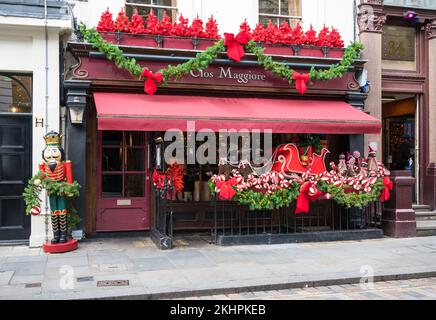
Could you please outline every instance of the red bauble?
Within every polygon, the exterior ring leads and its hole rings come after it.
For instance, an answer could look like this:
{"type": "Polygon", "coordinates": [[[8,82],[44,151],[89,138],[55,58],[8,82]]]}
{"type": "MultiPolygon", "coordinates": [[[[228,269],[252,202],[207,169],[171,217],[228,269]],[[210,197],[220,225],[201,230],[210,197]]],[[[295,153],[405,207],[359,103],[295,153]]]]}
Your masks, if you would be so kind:
{"type": "Polygon", "coordinates": [[[143,16],[138,15],[138,13],[136,9],[135,10],[133,16],[132,14],[132,19],[130,24],[130,28],[129,29],[131,33],[136,34],[142,34],[146,33],[145,30],[144,23],[142,17],[143,16]]]}
{"type": "Polygon", "coordinates": [[[153,10],[151,10],[147,18],[146,23],[146,28],[145,32],[148,34],[150,34],[157,35],[159,32],[159,23],[158,19],[154,14],[153,10]]]}
{"type": "Polygon", "coordinates": [[[129,19],[126,15],[123,9],[118,13],[118,14],[117,18],[115,22],[115,31],[124,32],[129,32],[130,30],[130,23],[129,19]]]}
{"type": "Polygon", "coordinates": [[[116,31],[115,30],[114,22],[112,17],[112,13],[109,12],[109,8],[106,8],[108,9],[104,12],[103,12],[96,28],[97,31],[110,32],[116,31]]]}
{"type": "Polygon", "coordinates": [[[218,25],[216,21],[213,17],[213,15],[211,15],[211,16],[208,20],[205,26],[205,32],[204,36],[207,38],[212,39],[219,39],[220,37],[220,35],[218,33],[218,25]]]}
{"type": "Polygon", "coordinates": [[[163,16],[161,23],[160,21],[159,25],[158,23],[157,30],[160,35],[168,36],[166,35],[171,35],[172,31],[172,26],[171,19],[167,14],[165,10],[163,16]]]}

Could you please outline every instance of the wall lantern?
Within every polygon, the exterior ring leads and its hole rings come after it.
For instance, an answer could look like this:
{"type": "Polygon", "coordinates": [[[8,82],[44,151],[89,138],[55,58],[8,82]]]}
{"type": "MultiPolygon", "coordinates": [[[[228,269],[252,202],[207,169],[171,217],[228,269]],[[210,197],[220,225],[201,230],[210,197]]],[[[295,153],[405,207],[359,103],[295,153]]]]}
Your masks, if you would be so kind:
{"type": "Polygon", "coordinates": [[[67,106],[69,109],[70,120],[72,124],[83,124],[84,120],[84,114],[86,106],[86,92],[82,91],[69,90],[67,94],[67,106]]]}

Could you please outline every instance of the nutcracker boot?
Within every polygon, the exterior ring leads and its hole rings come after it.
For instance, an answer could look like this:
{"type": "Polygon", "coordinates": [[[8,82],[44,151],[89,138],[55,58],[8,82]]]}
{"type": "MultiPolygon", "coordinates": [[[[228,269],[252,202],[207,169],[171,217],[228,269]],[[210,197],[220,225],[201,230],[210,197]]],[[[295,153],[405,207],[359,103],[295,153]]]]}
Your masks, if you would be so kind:
{"type": "Polygon", "coordinates": [[[60,238],[59,229],[59,216],[56,214],[52,212],[51,215],[51,221],[53,233],[53,238],[51,241],[52,244],[56,244],[59,243],[59,236],[60,238]]]}
{"type": "Polygon", "coordinates": [[[63,214],[59,215],[60,234],[59,243],[63,243],[67,242],[67,216],[66,214],[63,214]]]}

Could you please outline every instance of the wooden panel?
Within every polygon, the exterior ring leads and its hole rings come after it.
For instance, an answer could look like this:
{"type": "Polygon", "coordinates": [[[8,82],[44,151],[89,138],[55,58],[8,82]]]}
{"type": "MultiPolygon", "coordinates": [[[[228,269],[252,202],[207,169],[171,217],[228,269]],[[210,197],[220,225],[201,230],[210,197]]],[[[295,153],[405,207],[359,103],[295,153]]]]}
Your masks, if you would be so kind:
{"type": "Polygon", "coordinates": [[[86,189],[87,198],[86,205],[86,214],[85,223],[86,233],[91,235],[96,233],[96,210],[97,178],[97,124],[95,106],[90,101],[87,110],[87,124],[86,155],[86,180],[87,178],[86,189]]]}

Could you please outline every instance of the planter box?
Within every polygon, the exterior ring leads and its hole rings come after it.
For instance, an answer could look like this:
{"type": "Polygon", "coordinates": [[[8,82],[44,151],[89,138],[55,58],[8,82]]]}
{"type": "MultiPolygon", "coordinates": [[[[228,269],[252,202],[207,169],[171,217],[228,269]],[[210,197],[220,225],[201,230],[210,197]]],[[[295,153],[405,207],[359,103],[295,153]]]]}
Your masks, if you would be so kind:
{"type": "Polygon", "coordinates": [[[107,42],[111,42],[115,44],[127,46],[134,46],[153,47],[157,47],[156,36],[152,35],[144,34],[136,34],[120,33],[100,32],[100,34],[107,42]]]}
{"type": "Polygon", "coordinates": [[[335,48],[314,46],[298,45],[291,45],[271,44],[265,43],[267,44],[259,44],[265,47],[265,54],[269,54],[289,56],[313,57],[317,57],[322,58],[322,57],[333,58],[337,58],[341,59],[345,50],[344,48],[335,48]]]}

